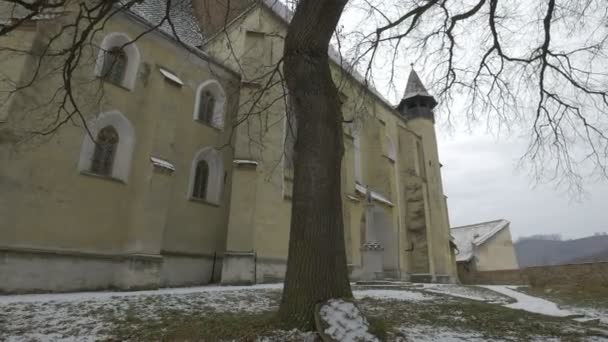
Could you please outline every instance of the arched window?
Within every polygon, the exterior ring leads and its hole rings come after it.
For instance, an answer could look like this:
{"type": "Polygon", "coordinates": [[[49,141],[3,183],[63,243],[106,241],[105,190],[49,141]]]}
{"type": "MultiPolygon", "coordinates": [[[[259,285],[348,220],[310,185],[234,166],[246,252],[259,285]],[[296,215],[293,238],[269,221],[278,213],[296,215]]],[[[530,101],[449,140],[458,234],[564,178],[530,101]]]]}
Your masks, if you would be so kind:
{"type": "Polygon", "coordinates": [[[106,176],[123,182],[127,182],[130,170],[131,160],[135,145],[135,130],[127,118],[121,113],[117,111],[103,112],[96,118],[87,122],[88,129],[84,134],[84,138],[78,164],[78,171],[85,173],[93,173],[106,176]]]}
{"type": "Polygon", "coordinates": [[[105,53],[103,64],[102,77],[106,80],[113,83],[117,84],[122,85],[124,78],[128,62],[128,58],[126,52],[120,47],[113,47],[105,53]]]}
{"type": "Polygon", "coordinates": [[[199,85],[196,92],[194,112],[193,119],[210,125],[221,130],[224,126],[224,116],[226,101],[226,97],[223,89],[219,82],[215,80],[208,80],[199,85]]]}
{"type": "Polygon", "coordinates": [[[198,120],[205,122],[209,124],[212,124],[213,117],[216,105],[214,95],[208,90],[203,90],[200,94],[198,116],[198,120]]]}
{"type": "Polygon", "coordinates": [[[223,163],[221,154],[216,150],[210,147],[206,147],[197,152],[192,163],[191,173],[188,194],[189,198],[200,200],[215,204],[220,204],[221,195],[225,179],[223,163]]]}
{"type": "Polygon", "coordinates": [[[197,162],[194,178],[194,185],[192,191],[192,197],[200,199],[205,199],[207,194],[207,188],[209,177],[209,165],[205,160],[201,160],[197,162]]]}
{"type": "Polygon", "coordinates": [[[107,126],[99,131],[95,144],[95,147],[91,163],[91,172],[97,174],[109,176],[112,174],[113,165],[119,140],[119,136],[116,130],[113,126],[107,126]]]}
{"type": "Polygon", "coordinates": [[[137,78],[138,68],[140,63],[141,57],[140,53],[134,40],[124,33],[114,32],[106,35],[101,43],[95,67],[95,75],[110,82],[121,86],[130,90],[134,89],[137,78]]]}

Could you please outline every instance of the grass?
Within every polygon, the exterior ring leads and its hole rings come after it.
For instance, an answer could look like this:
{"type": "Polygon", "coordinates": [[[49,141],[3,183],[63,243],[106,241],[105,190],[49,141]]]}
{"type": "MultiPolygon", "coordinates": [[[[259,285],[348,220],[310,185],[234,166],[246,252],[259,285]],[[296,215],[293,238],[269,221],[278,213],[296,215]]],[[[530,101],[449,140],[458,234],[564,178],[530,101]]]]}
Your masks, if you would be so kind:
{"type": "Polygon", "coordinates": [[[375,300],[366,298],[359,302],[361,307],[368,312],[372,312],[375,317],[382,317],[384,327],[394,338],[399,335],[397,328],[401,326],[430,326],[465,332],[478,332],[486,338],[507,338],[519,341],[537,338],[561,337],[565,341],[577,341],[587,336],[594,336],[598,335],[592,328],[568,319],[545,316],[507,308],[501,306],[467,300],[445,300],[428,303],[423,302],[406,304],[375,300]]]}
{"type": "Polygon", "coordinates": [[[608,288],[604,287],[572,286],[574,287],[520,287],[518,290],[528,294],[550,300],[560,305],[578,306],[595,308],[608,310],[608,288]]]}
{"type": "MultiPolygon", "coordinates": [[[[291,330],[276,319],[276,312],[280,299],[280,290],[245,292],[214,292],[195,294],[128,297],[103,301],[26,303],[0,307],[0,340],[8,336],[23,336],[34,333],[30,337],[35,340],[37,332],[51,336],[80,337],[89,335],[105,336],[111,341],[255,341],[258,336],[265,336],[267,341],[301,341],[309,335],[291,330]],[[252,307],[259,308],[255,310],[246,310],[252,307]],[[93,325],[90,329],[84,326],[93,325]]],[[[588,323],[580,323],[569,319],[550,317],[507,308],[500,305],[458,298],[435,293],[427,293],[425,300],[411,301],[365,298],[358,300],[357,305],[364,313],[370,323],[370,331],[384,341],[394,341],[401,337],[406,341],[417,333],[423,337],[440,332],[472,334],[481,338],[521,341],[537,339],[541,340],[558,337],[563,341],[578,341],[590,336],[597,336],[598,327],[588,323]]],[[[455,290],[474,295],[476,288],[463,287],[455,290]]],[[[410,287],[404,290],[425,292],[419,288],[410,287]]],[[[605,299],[596,297],[595,302],[605,299]]]]}
{"type": "MultiPolygon", "coordinates": [[[[588,336],[598,336],[593,327],[564,318],[550,317],[507,308],[497,305],[433,294],[438,298],[434,300],[415,302],[365,298],[358,301],[358,305],[366,315],[370,323],[371,332],[384,341],[393,341],[400,337],[406,338],[400,328],[405,327],[428,326],[462,332],[475,332],[486,338],[497,338],[518,341],[558,337],[565,341],[579,341],[588,336]]],[[[222,313],[202,310],[198,313],[185,313],[174,310],[160,310],[154,320],[144,319],[135,312],[129,309],[123,318],[114,322],[116,327],[113,334],[117,340],[146,341],[217,341],[221,340],[254,341],[257,336],[269,336],[274,341],[295,341],[302,340],[302,336],[278,334],[276,332],[290,330],[278,322],[275,312],[269,311],[258,313],[222,313]]]]}
{"type": "Polygon", "coordinates": [[[147,341],[210,341],[225,340],[254,341],[256,336],[268,335],[281,328],[279,323],[275,320],[274,312],[252,313],[216,313],[211,315],[203,313],[199,314],[185,314],[177,312],[165,312],[160,315],[160,320],[144,321],[133,317],[121,322],[117,322],[118,329],[114,333],[116,340],[147,341]]]}

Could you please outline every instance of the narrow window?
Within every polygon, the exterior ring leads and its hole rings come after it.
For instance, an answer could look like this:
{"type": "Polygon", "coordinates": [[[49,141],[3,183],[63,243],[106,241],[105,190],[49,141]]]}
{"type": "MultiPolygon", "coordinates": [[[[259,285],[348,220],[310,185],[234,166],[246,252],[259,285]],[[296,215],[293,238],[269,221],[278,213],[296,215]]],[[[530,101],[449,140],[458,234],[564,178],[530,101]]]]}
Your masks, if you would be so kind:
{"type": "Polygon", "coordinates": [[[200,98],[200,103],[199,108],[198,119],[209,124],[212,123],[213,115],[215,108],[215,99],[213,95],[210,91],[206,90],[201,93],[200,98]]]}
{"type": "Polygon", "coordinates": [[[421,141],[416,141],[416,145],[417,163],[417,175],[423,178],[427,177],[426,176],[425,167],[425,160],[422,146],[420,142],[421,141]]]}
{"type": "Polygon", "coordinates": [[[202,160],[197,163],[195,174],[194,185],[192,193],[192,197],[200,199],[206,199],[208,182],[209,172],[209,164],[204,160],[202,160]]]}
{"type": "Polygon", "coordinates": [[[113,83],[122,85],[127,65],[127,56],[123,49],[119,47],[114,47],[109,50],[105,52],[103,68],[102,73],[102,77],[106,80],[113,83]]]}
{"type": "Polygon", "coordinates": [[[119,139],[119,137],[114,127],[110,126],[105,126],[98,134],[91,164],[91,172],[96,174],[109,176],[111,175],[119,139]]]}

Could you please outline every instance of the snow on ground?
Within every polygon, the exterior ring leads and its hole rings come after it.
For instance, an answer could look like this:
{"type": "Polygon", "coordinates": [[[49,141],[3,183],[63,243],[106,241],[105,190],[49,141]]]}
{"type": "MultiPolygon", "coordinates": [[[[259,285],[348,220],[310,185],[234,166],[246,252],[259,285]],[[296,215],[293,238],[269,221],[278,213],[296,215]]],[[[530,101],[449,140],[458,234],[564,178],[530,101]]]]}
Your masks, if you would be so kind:
{"type": "Polygon", "coordinates": [[[514,309],[524,310],[529,312],[542,314],[550,316],[563,317],[571,316],[577,314],[571,311],[560,309],[557,304],[541,298],[531,296],[514,290],[515,287],[511,286],[490,285],[481,286],[483,287],[510,297],[518,301],[504,306],[514,309]]]}
{"type": "Polygon", "coordinates": [[[452,342],[469,341],[473,342],[500,341],[503,340],[489,339],[477,332],[471,331],[461,331],[448,328],[425,325],[417,325],[413,326],[403,326],[398,329],[401,334],[407,336],[407,341],[418,342],[452,342]]]}
{"type": "Polygon", "coordinates": [[[265,336],[260,336],[256,338],[256,342],[265,342],[288,341],[314,342],[318,341],[316,340],[318,335],[314,332],[304,332],[294,329],[289,331],[281,330],[275,330],[271,335],[265,336]]]}
{"type": "MultiPolygon", "coordinates": [[[[51,294],[0,295],[0,340],[13,342],[30,341],[72,341],[74,336],[78,336],[78,341],[93,341],[106,338],[111,335],[114,321],[125,321],[132,317],[145,320],[158,320],[161,313],[173,310],[183,313],[190,313],[203,311],[214,312],[257,312],[275,309],[278,304],[278,293],[284,284],[264,284],[251,286],[206,286],[183,288],[173,288],[145,291],[117,292],[86,292],[51,294]]],[[[368,297],[380,299],[392,299],[404,301],[432,300],[432,296],[413,291],[399,290],[358,290],[353,292],[356,298],[368,297]]]]}
{"type": "Polygon", "coordinates": [[[152,295],[177,295],[207,292],[223,292],[228,291],[278,289],[283,289],[283,283],[277,283],[275,284],[263,284],[248,286],[202,286],[194,287],[166,288],[155,290],[114,292],[112,291],[79,292],[63,293],[39,294],[11,295],[0,295],[0,305],[19,302],[23,302],[68,301],[78,301],[101,300],[114,299],[118,297],[124,297],[152,295]]]}
{"type": "Polygon", "coordinates": [[[582,322],[598,320],[603,324],[608,326],[608,309],[597,308],[593,307],[587,307],[579,306],[565,305],[561,307],[566,310],[570,311],[577,315],[582,315],[585,317],[574,319],[577,321],[582,322]]]}
{"type": "MultiPolygon", "coordinates": [[[[250,286],[208,286],[164,289],[149,291],[117,292],[88,292],[57,294],[12,295],[0,296],[0,341],[18,342],[27,341],[94,341],[111,337],[116,323],[128,323],[132,320],[159,320],[162,314],[175,311],[183,314],[206,312],[258,312],[277,309],[282,283],[250,286]]],[[[361,289],[352,291],[356,299],[367,298],[411,302],[426,301],[431,304],[441,298],[428,292],[500,304],[513,308],[553,316],[563,317],[583,313],[588,317],[601,317],[603,322],[608,324],[608,314],[591,308],[568,307],[565,311],[552,302],[516,291],[510,286],[486,286],[479,288],[468,286],[434,284],[421,287],[422,292],[415,289],[361,289]],[[508,304],[504,296],[512,298],[517,302],[508,304]]],[[[448,330],[444,328],[417,326],[400,328],[409,341],[477,341],[480,337],[476,332],[448,330]]],[[[278,337],[261,337],[259,341],[285,340],[283,336],[294,336],[294,340],[303,341],[312,337],[303,332],[278,332],[278,337]]],[[[346,309],[345,318],[350,315],[346,309]]]]}
{"type": "Polygon", "coordinates": [[[497,304],[505,304],[509,302],[509,298],[496,292],[475,286],[466,286],[455,284],[424,284],[423,291],[434,293],[443,294],[456,297],[497,304]]]}
{"type": "Polygon", "coordinates": [[[404,290],[396,290],[374,289],[368,290],[359,290],[353,291],[353,294],[356,299],[366,298],[366,297],[374,299],[392,299],[406,301],[419,301],[435,299],[436,297],[419,292],[404,290]]]}
{"type": "Polygon", "coordinates": [[[344,342],[380,342],[376,337],[369,333],[369,323],[358,308],[352,302],[347,302],[341,299],[331,299],[320,308],[320,318],[327,324],[327,328],[323,331],[334,340],[344,342]]]}
{"type": "Polygon", "coordinates": [[[102,339],[110,335],[114,321],[125,321],[134,316],[146,320],[158,320],[161,312],[174,310],[183,313],[190,313],[204,311],[211,312],[257,312],[276,308],[276,289],[281,287],[277,285],[260,285],[251,287],[203,287],[164,289],[152,291],[114,292],[89,292],[58,294],[0,296],[0,341],[71,341],[73,336],[78,336],[78,341],[92,341],[102,339]]]}

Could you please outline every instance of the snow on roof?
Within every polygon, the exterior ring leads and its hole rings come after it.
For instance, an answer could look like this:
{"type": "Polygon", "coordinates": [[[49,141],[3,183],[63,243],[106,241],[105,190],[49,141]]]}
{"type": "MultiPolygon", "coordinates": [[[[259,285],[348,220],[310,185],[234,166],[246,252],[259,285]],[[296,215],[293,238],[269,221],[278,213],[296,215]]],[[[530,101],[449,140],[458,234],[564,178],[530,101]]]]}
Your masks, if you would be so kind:
{"type": "Polygon", "coordinates": [[[456,261],[468,261],[473,257],[475,248],[481,245],[504,228],[508,226],[510,222],[503,219],[486,222],[470,225],[457,227],[453,227],[450,232],[454,238],[459,252],[456,256],[456,261]]]}
{"type": "Polygon", "coordinates": [[[160,25],[158,29],[172,38],[181,41],[186,44],[193,47],[197,47],[203,44],[204,38],[197,19],[196,19],[192,5],[190,0],[172,0],[169,15],[171,20],[171,24],[166,20],[162,22],[166,15],[167,5],[167,0],[146,0],[134,4],[128,11],[138,16],[154,26],[160,25]]]}
{"type": "Polygon", "coordinates": [[[150,160],[153,165],[160,168],[165,169],[172,172],[175,171],[175,167],[173,164],[166,160],[157,157],[151,156],[150,155],[150,160]]]}
{"type": "Polygon", "coordinates": [[[239,165],[247,165],[256,166],[259,164],[258,161],[254,160],[240,159],[237,159],[233,160],[233,163],[239,165]]]}
{"type": "MultiPolygon", "coordinates": [[[[394,205],[388,198],[381,194],[372,190],[370,190],[371,195],[372,199],[378,201],[378,202],[386,204],[390,206],[394,206],[394,205]]],[[[355,191],[358,192],[363,195],[366,195],[367,191],[367,187],[364,186],[356,182],[355,187],[355,191]]]]}
{"type": "Polygon", "coordinates": [[[176,84],[183,87],[184,83],[178,76],[171,72],[161,67],[159,67],[159,70],[162,75],[167,79],[176,84]]]}

